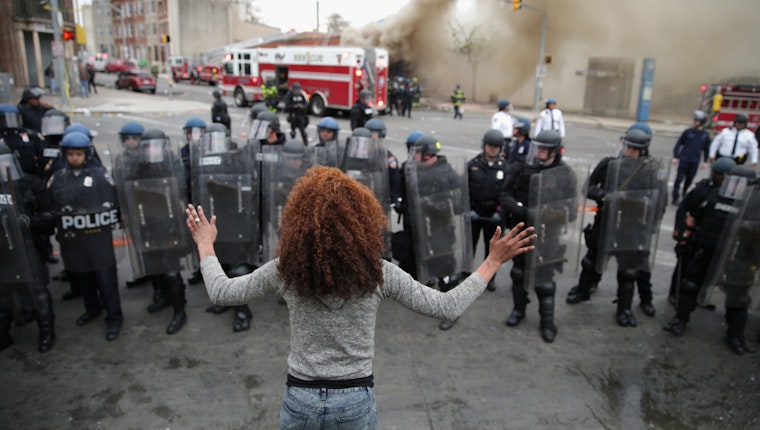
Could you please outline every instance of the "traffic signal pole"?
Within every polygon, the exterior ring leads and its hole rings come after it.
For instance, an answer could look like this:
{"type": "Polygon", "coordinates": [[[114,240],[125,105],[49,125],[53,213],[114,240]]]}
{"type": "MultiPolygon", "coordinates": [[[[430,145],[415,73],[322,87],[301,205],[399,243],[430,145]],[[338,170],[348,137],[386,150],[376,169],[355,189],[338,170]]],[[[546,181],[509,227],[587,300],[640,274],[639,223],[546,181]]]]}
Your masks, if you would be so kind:
{"type": "Polygon", "coordinates": [[[511,0],[513,12],[524,8],[534,10],[540,12],[542,15],[542,20],[541,39],[539,53],[539,57],[536,68],[536,81],[535,88],[534,111],[539,112],[542,96],[543,79],[546,77],[546,68],[545,47],[546,35],[547,15],[545,10],[526,4],[521,0],[511,0]]]}
{"type": "Polygon", "coordinates": [[[59,8],[58,0],[50,0],[49,3],[51,7],[51,16],[53,25],[54,45],[52,50],[53,52],[55,67],[55,77],[60,93],[62,106],[69,106],[69,101],[64,79],[65,75],[65,66],[64,62],[65,58],[63,43],[61,35],[61,23],[62,15],[59,8]]]}

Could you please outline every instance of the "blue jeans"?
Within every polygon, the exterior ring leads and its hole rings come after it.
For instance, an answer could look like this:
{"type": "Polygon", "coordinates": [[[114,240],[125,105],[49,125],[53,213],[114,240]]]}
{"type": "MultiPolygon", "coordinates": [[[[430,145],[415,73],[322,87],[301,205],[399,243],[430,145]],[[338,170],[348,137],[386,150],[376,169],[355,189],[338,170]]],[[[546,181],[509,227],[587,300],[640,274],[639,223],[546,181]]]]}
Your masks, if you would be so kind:
{"type": "Polygon", "coordinates": [[[298,429],[302,430],[309,429],[340,430],[338,429],[374,430],[377,426],[377,413],[374,389],[370,387],[359,387],[344,389],[286,387],[284,394],[280,416],[280,430],[298,429]]]}

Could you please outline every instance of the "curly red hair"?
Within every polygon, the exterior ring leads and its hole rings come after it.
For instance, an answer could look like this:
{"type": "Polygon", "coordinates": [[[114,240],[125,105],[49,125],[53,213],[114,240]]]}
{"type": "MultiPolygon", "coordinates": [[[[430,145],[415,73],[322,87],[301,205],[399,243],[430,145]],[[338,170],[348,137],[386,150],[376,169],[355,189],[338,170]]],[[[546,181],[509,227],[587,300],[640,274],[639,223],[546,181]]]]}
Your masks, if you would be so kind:
{"type": "Polygon", "coordinates": [[[320,298],[328,296],[335,296],[348,299],[369,294],[383,283],[381,255],[384,249],[383,230],[387,228],[387,218],[375,195],[366,187],[335,168],[319,166],[310,169],[296,183],[290,194],[282,216],[281,233],[278,249],[279,262],[277,268],[286,288],[295,290],[299,295],[320,298]]]}

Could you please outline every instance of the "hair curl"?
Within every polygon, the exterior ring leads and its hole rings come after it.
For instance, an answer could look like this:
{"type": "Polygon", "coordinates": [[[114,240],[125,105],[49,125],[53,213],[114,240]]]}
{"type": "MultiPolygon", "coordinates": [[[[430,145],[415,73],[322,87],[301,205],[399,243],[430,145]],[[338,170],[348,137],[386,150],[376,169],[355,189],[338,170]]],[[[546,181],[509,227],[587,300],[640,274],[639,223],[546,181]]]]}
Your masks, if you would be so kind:
{"type": "Polygon", "coordinates": [[[277,252],[279,257],[278,272],[285,283],[285,288],[294,290],[299,295],[319,298],[334,296],[348,299],[369,294],[383,283],[381,255],[384,249],[383,230],[387,229],[387,218],[374,194],[366,187],[335,168],[319,166],[310,169],[296,183],[289,196],[282,218],[280,239],[277,252]]]}

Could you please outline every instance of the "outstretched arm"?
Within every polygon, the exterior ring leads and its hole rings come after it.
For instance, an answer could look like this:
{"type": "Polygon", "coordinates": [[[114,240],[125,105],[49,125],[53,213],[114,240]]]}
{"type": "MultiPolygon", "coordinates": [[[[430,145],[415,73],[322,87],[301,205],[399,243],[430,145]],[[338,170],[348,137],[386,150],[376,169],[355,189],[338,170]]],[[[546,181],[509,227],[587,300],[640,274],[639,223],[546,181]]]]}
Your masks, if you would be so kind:
{"type": "Polygon", "coordinates": [[[215,251],[213,245],[218,233],[216,226],[216,216],[212,216],[210,220],[207,219],[201,206],[195,207],[190,203],[185,210],[187,217],[186,223],[191,233],[193,239],[198,249],[200,261],[209,256],[215,256],[215,251]]]}

